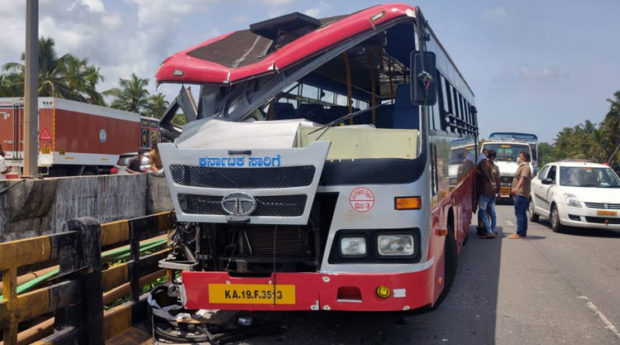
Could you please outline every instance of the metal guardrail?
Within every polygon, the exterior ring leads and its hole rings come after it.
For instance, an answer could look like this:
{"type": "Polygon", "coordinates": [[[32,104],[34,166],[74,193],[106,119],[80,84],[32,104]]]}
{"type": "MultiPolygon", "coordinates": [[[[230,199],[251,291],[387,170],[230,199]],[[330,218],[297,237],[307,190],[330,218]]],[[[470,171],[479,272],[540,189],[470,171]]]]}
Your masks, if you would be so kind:
{"type": "Polygon", "coordinates": [[[158,261],[167,255],[168,248],[140,257],[140,241],[160,236],[172,228],[171,213],[165,212],[149,216],[103,224],[91,218],[80,218],[68,221],[69,232],[9,242],[0,243],[0,271],[2,275],[2,300],[0,304],[0,329],[3,333],[4,345],[28,343],[38,340],[39,344],[62,344],[67,343],[100,344],[146,317],[146,302],[141,296],[141,286],[167,274],[171,278],[170,273],[158,268],[158,261]],[[59,261],[59,272],[57,277],[48,282],[48,286],[22,294],[17,294],[17,274],[20,267],[51,261],[59,261]],[[102,270],[102,247],[109,248],[117,247],[129,241],[129,261],[102,270]],[[54,316],[38,325],[36,331],[18,333],[20,323],[46,316],[54,316]],[[131,295],[130,301],[104,312],[103,304],[125,295],[131,295]]]}

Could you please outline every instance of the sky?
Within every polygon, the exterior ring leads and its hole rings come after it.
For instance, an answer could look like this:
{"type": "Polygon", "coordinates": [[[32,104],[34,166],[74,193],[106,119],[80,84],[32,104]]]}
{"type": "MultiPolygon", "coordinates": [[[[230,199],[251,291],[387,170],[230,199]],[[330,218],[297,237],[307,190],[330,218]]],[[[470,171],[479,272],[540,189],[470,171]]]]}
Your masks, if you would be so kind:
{"type": "MultiPolygon", "coordinates": [[[[543,141],[552,143],[561,128],[577,126],[587,120],[600,124],[609,109],[607,99],[620,89],[620,45],[618,41],[620,30],[620,0],[549,0],[493,1],[421,0],[405,3],[421,7],[429,23],[475,93],[481,139],[494,131],[517,131],[535,133],[543,141]]],[[[319,0],[39,0],[39,36],[53,37],[58,54],[70,53],[100,67],[105,79],[99,91],[118,86],[119,78],[128,78],[132,73],[150,80],[149,92],[164,92],[170,101],[178,91],[179,85],[161,85],[156,89],[154,79],[157,68],[166,57],[217,35],[247,28],[252,23],[296,11],[319,18],[349,13],[378,4],[374,1],[358,0],[323,1],[319,0]]],[[[18,62],[25,46],[25,0],[1,0],[0,63],[18,62]]]]}

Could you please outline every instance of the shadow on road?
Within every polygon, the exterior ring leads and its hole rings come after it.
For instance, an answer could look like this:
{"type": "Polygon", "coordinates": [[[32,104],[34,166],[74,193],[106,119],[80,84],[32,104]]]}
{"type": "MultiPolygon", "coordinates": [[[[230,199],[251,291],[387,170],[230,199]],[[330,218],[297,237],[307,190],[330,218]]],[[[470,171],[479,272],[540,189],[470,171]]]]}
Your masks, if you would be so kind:
{"type": "Polygon", "coordinates": [[[510,199],[497,199],[496,201],[496,205],[514,205],[514,202],[511,197],[510,199]]]}
{"type": "MultiPolygon", "coordinates": [[[[540,240],[548,238],[546,236],[530,235],[528,234],[526,238],[522,239],[525,240],[540,240]]],[[[506,238],[513,233],[506,233],[499,236],[497,237],[500,238],[506,238]]]]}
{"type": "MultiPolygon", "coordinates": [[[[607,230],[591,228],[583,228],[569,227],[565,227],[560,234],[577,236],[590,237],[615,238],[620,238],[620,231],[614,230],[607,230]]],[[[549,220],[540,218],[538,222],[541,225],[548,228],[549,231],[551,231],[551,226],[549,220]]]]}

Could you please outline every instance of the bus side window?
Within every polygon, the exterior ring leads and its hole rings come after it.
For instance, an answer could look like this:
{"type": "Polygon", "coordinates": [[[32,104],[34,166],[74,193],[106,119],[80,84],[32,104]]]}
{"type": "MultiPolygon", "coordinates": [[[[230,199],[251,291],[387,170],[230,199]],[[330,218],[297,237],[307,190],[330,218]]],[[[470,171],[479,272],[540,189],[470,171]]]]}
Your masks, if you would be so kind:
{"type": "Polygon", "coordinates": [[[431,171],[432,177],[431,175],[432,183],[432,195],[434,196],[438,194],[438,184],[437,153],[437,149],[436,144],[431,143],[431,171]]]}

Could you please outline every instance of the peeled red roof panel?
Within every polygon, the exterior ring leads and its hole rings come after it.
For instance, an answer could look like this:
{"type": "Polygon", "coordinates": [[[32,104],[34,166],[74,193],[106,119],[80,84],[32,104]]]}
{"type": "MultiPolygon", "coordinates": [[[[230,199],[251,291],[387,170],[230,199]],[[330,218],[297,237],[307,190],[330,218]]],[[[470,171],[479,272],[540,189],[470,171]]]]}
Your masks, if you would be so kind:
{"type": "Polygon", "coordinates": [[[217,37],[199,44],[186,50],[176,53],[164,61],[157,72],[157,83],[168,82],[212,84],[220,84],[224,85],[241,81],[245,79],[274,72],[285,68],[352,36],[371,29],[375,26],[406,15],[406,11],[413,11],[413,7],[403,4],[387,4],[375,6],[346,16],[340,16],[321,19],[321,27],[314,30],[273,51],[269,51],[273,41],[246,30],[238,31],[217,37]],[[370,19],[383,12],[382,16],[374,21],[370,19]]]}

